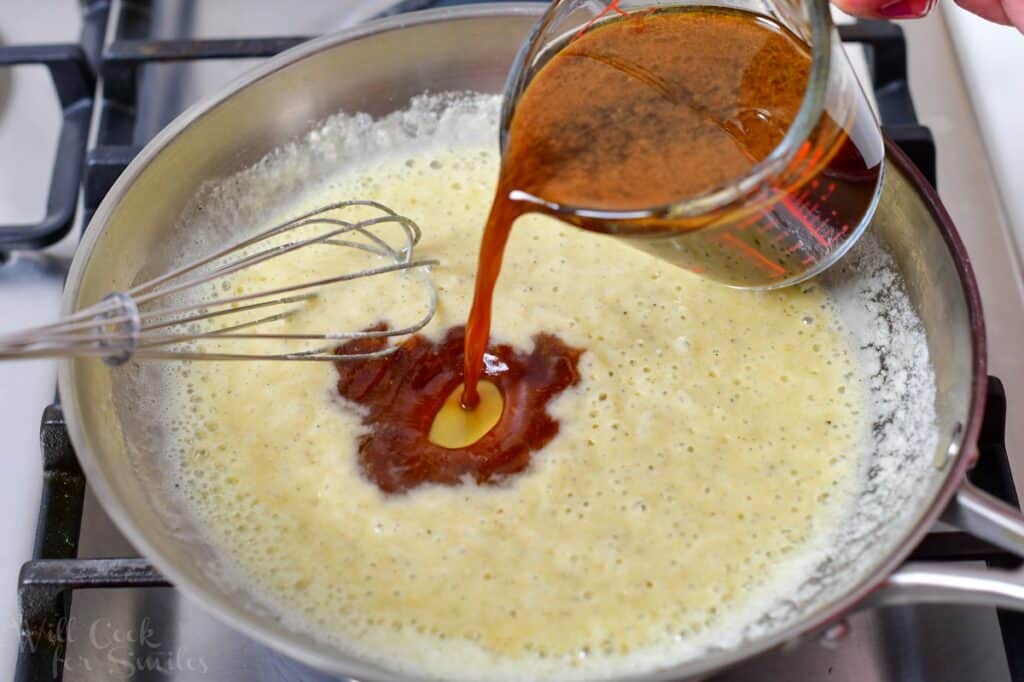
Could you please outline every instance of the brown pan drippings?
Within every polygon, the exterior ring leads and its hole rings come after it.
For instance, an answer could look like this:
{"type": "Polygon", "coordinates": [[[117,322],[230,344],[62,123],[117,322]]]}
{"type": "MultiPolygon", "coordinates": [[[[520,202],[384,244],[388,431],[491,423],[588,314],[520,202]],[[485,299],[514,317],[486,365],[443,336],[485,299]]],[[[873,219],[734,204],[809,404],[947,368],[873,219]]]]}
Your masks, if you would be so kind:
{"type": "MultiPolygon", "coordinates": [[[[448,396],[463,382],[461,366],[465,328],[453,327],[437,345],[417,334],[402,343],[396,352],[374,360],[335,363],[340,377],[337,386],[341,396],[367,408],[362,421],[370,430],[358,439],[358,454],[363,473],[387,493],[402,492],[426,483],[455,485],[469,478],[481,484],[493,484],[528,467],[531,453],[545,446],[556,434],[560,424],[545,411],[550,400],[579,380],[577,364],[582,351],[569,346],[551,334],[537,334],[531,352],[521,352],[505,344],[489,347],[487,379],[496,385],[504,397],[504,408],[496,425],[478,441],[462,448],[443,448],[427,438],[436,415],[448,396]]],[[[339,348],[339,353],[370,352],[386,347],[387,339],[372,339],[349,342],[339,348]]]]}

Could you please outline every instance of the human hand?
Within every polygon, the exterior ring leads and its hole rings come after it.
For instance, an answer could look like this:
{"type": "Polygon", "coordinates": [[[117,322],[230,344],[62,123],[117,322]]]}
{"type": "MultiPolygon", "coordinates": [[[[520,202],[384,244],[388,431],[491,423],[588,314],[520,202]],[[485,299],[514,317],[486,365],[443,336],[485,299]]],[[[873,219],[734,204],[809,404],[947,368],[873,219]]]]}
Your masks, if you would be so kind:
{"type": "MultiPolygon", "coordinates": [[[[936,0],[833,0],[834,4],[847,13],[861,18],[878,19],[903,19],[923,17],[931,10],[936,0]]],[[[1024,0],[954,0],[963,8],[985,19],[997,23],[1016,27],[1019,31],[1024,32],[1024,0]]]]}

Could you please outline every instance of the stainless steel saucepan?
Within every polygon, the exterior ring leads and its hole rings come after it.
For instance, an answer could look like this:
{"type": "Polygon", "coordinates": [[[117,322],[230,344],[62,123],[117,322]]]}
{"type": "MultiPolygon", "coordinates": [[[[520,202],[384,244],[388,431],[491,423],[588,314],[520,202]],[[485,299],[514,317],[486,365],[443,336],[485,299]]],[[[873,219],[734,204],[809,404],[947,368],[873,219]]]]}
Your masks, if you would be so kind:
{"type": "MultiPolygon", "coordinates": [[[[931,564],[920,566],[903,564],[907,554],[940,517],[1024,557],[1024,517],[972,487],[964,476],[974,461],[985,393],[985,334],[977,289],[963,245],[933,191],[897,148],[890,146],[883,198],[869,236],[825,278],[863,355],[876,450],[865,464],[861,490],[829,554],[803,586],[760,618],[741,643],[644,675],[641,679],[662,680],[701,676],[794,639],[817,634],[854,609],[899,602],[940,601],[1024,608],[1024,573],[931,564]]],[[[151,142],[122,175],[95,214],[72,265],[62,306],[67,314],[168,265],[180,242],[189,238],[174,226],[202,186],[243,170],[280,145],[298,138],[339,110],[382,115],[405,107],[411,98],[426,91],[500,92],[515,53],[543,6],[499,4],[409,14],[369,24],[304,44],[267,62],[214,97],[187,111],[151,142]]],[[[367,680],[412,679],[378,664],[357,658],[311,634],[284,626],[261,595],[234,584],[192,513],[173,491],[166,466],[150,446],[162,429],[138,407],[146,394],[147,368],[130,364],[113,370],[94,359],[62,361],[59,383],[70,434],[94,491],[120,529],[175,585],[235,627],[298,660],[331,674],[367,680]]]]}

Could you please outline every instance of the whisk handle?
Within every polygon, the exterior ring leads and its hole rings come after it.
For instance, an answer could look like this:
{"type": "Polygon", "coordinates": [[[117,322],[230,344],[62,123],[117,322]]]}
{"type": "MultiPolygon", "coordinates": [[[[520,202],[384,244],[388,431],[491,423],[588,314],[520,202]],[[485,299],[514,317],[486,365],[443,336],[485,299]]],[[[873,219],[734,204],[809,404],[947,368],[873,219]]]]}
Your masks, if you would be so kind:
{"type": "Polygon", "coordinates": [[[99,356],[106,365],[114,366],[121,365],[129,360],[138,346],[142,326],[138,308],[134,300],[125,293],[113,292],[94,305],[70,315],[55,323],[25,330],[0,337],[0,360],[48,357],[99,356]]]}

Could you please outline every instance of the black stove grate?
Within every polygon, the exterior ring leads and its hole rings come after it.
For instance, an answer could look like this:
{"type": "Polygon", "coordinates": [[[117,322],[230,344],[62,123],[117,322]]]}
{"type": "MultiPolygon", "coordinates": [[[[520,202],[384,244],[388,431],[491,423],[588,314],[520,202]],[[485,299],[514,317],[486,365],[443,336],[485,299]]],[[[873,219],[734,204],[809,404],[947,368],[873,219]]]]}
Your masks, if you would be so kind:
{"type": "MultiPolygon", "coordinates": [[[[0,252],[44,247],[67,235],[75,221],[78,190],[83,189],[82,225],[86,223],[119,175],[148,140],[137,138],[139,70],[143,65],[159,62],[266,57],[304,41],[304,36],[217,40],[149,40],[142,2],[117,4],[121,16],[110,17],[110,0],[82,2],[83,28],[79,43],[0,47],[0,68],[22,64],[42,64],[49,68],[63,112],[63,127],[53,172],[46,218],[37,225],[0,226],[0,252]],[[93,146],[88,148],[92,108],[99,108],[93,146]],[[107,26],[115,26],[113,35],[106,37],[107,26]]],[[[23,616],[15,682],[62,680],[61,655],[67,643],[67,628],[72,592],[79,589],[160,586],[169,584],[144,558],[78,559],[78,543],[86,481],[73,451],[59,404],[53,404],[44,411],[40,432],[44,479],[33,559],[24,565],[19,580],[19,595],[23,616]]],[[[864,21],[838,29],[843,41],[865,45],[883,128],[935,185],[935,147],[930,131],[919,124],[907,84],[906,46],[901,28],[887,22],[864,21]]],[[[981,457],[971,477],[979,486],[1016,505],[1017,501],[1003,439],[1006,407],[1005,394],[998,379],[990,378],[985,422],[979,441],[981,457]]],[[[1014,561],[1007,553],[962,532],[930,533],[911,557],[917,560],[982,560],[998,566],[1014,561]]],[[[999,613],[1012,679],[1024,681],[1024,626],[1021,615],[999,613]]],[[[444,5],[469,4],[474,0],[403,0],[391,13],[444,5]]]]}
{"type": "Polygon", "coordinates": [[[27,65],[44,65],[49,71],[62,112],[62,124],[52,172],[45,216],[39,223],[0,226],[0,252],[45,247],[63,238],[74,224],[92,111],[95,86],[95,68],[100,60],[100,52],[108,10],[108,0],[94,0],[83,4],[82,27],[78,43],[59,43],[0,47],[0,68],[27,65]]]}

